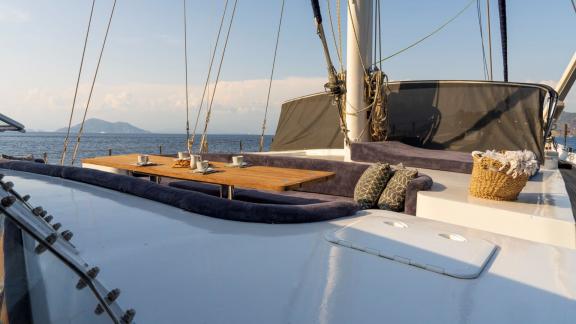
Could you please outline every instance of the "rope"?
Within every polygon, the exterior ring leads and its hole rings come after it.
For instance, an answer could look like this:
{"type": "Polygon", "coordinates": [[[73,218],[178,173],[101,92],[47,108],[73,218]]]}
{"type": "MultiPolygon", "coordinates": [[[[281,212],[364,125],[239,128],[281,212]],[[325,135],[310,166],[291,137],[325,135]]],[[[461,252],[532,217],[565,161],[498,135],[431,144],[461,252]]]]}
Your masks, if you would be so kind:
{"type": "Polygon", "coordinates": [[[202,96],[198,110],[192,134],[192,137],[188,145],[191,149],[195,141],[195,137],[198,124],[206,95],[208,92],[207,100],[210,96],[210,90],[208,86],[216,53],[218,46],[228,6],[229,0],[226,0],[225,3],[217,35],[215,44],[210,58],[209,67],[202,94],[202,96]]]}
{"type": "Polygon", "coordinates": [[[482,54],[483,64],[483,69],[484,79],[488,79],[488,70],[486,58],[485,48],[484,43],[485,43],[483,34],[482,15],[481,11],[480,0],[477,0],[477,13],[479,29],[481,41],[482,54]]]}
{"type": "Polygon", "coordinates": [[[493,69],[492,48],[491,27],[491,21],[490,16],[491,18],[490,11],[490,0],[486,0],[487,10],[487,17],[488,39],[489,59],[489,78],[491,82],[493,79],[493,69]]]}
{"type": "Polygon", "coordinates": [[[378,56],[380,61],[379,66],[379,68],[382,72],[382,62],[381,64],[382,56],[382,41],[381,22],[381,0],[378,0],[377,5],[377,24],[378,28],[377,32],[378,36],[378,56]]]}
{"type": "Polygon", "coordinates": [[[114,1],[109,18],[106,30],[105,35],[99,55],[99,56],[95,72],[92,81],[88,98],[85,108],[80,128],[77,135],[77,141],[75,145],[72,159],[71,164],[73,165],[76,159],[80,143],[84,128],[85,121],[91,100],[94,88],[102,58],[109,32],[113,16],[115,11],[117,0],[114,1]]]}
{"type": "Polygon", "coordinates": [[[236,11],[238,0],[235,0],[228,28],[222,53],[220,60],[216,78],[214,87],[210,101],[210,103],[206,114],[206,118],[203,133],[202,133],[200,149],[203,153],[207,151],[207,140],[206,138],[207,134],[207,130],[210,120],[214,99],[216,94],[217,86],[219,81],[221,70],[225,56],[226,51],[230,34],[234,19],[236,11]]]}
{"type": "Polygon", "coordinates": [[[183,4],[184,40],[184,52],[185,74],[185,88],[186,86],[185,92],[186,114],[186,141],[187,145],[188,153],[191,153],[190,137],[189,118],[189,97],[188,74],[188,66],[187,43],[187,19],[186,0],[183,0],[183,4]]]}
{"type": "Polygon", "coordinates": [[[67,133],[64,141],[63,150],[61,156],[60,164],[63,165],[65,160],[68,146],[74,112],[76,103],[79,86],[80,81],[84,62],[87,45],[88,40],[91,27],[95,3],[96,0],[92,0],[92,4],[89,19],[84,41],[80,65],[77,77],[73,100],[67,129],[67,133]]]}
{"type": "Polygon", "coordinates": [[[571,0],[571,3],[573,7],[575,14],[576,12],[576,0],[571,0]]]}
{"type": "Polygon", "coordinates": [[[262,127],[262,131],[260,139],[259,147],[259,151],[262,152],[264,145],[264,136],[266,127],[267,117],[269,105],[271,90],[273,79],[275,68],[276,61],[281,29],[283,19],[285,3],[285,0],[282,0],[281,12],[276,37],[276,41],[273,59],[271,71],[268,88],[264,117],[262,127]]]}
{"type": "Polygon", "coordinates": [[[456,15],[451,18],[427,35],[421,38],[415,42],[392,54],[384,58],[379,61],[374,63],[373,66],[387,60],[400,54],[420,44],[425,40],[438,33],[448,25],[459,17],[472,5],[475,0],[471,0],[464,8],[459,11],[456,15]]]}
{"type": "MultiPolygon", "coordinates": [[[[337,21],[338,25],[338,34],[339,36],[338,41],[339,39],[338,50],[342,56],[343,54],[343,43],[342,38],[343,40],[342,33],[342,29],[341,2],[340,0],[336,0],[337,12],[338,17],[337,21]]],[[[339,73],[344,74],[344,68],[342,65],[342,69],[339,73]]]]}
{"type": "Polygon", "coordinates": [[[338,58],[341,73],[344,69],[343,60],[342,58],[342,54],[340,50],[339,45],[336,38],[336,34],[334,28],[333,21],[330,4],[331,0],[326,0],[328,13],[329,15],[329,19],[331,30],[332,36],[336,50],[338,58]]]}

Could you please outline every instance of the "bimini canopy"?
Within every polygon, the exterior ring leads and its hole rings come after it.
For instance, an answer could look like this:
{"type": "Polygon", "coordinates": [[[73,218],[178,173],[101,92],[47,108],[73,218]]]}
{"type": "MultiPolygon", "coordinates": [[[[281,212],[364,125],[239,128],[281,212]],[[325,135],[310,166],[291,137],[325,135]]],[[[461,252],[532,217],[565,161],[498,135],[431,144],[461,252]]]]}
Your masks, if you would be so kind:
{"type": "Polygon", "coordinates": [[[14,131],[25,132],[25,126],[16,121],[2,114],[0,114],[0,132],[10,131],[14,131]]]}
{"type": "MultiPolygon", "coordinates": [[[[388,140],[395,140],[423,148],[467,152],[490,149],[514,150],[527,149],[535,152],[539,159],[543,158],[545,136],[550,132],[552,118],[556,104],[557,93],[547,85],[480,81],[405,81],[389,83],[388,117],[385,126],[388,130],[388,140]]],[[[272,150],[289,150],[319,148],[340,148],[344,145],[339,130],[337,109],[332,104],[329,95],[315,95],[286,102],[282,107],[282,112],[272,150]]]]}

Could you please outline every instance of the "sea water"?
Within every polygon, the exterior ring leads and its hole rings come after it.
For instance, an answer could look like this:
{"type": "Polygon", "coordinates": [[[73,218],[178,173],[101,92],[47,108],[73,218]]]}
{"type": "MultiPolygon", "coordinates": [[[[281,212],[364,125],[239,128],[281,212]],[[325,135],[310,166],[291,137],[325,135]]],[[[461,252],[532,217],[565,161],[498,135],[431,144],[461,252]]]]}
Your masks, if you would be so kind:
{"type": "MultiPolygon", "coordinates": [[[[126,154],[130,153],[159,154],[161,150],[163,154],[174,154],[178,152],[187,150],[185,134],[85,134],[81,139],[78,154],[78,159],[111,154],[126,154]]],[[[6,154],[14,156],[24,156],[32,154],[37,158],[42,158],[46,155],[49,163],[59,163],[63,148],[65,133],[43,132],[18,133],[10,132],[8,133],[0,133],[0,154],[6,154]]],[[[252,152],[259,150],[260,135],[229,135],[215,134],[208,136],[208,144],[209,152],[252,152]]],[[[67,159],[69,164],[76,142],[76,136],[70,136],[67,152],[67,159]]],[[[265,135],[264,140],[264,151],[268,151],[273,138],[269,135],[265,135]]],[[[197,135],[195,141],[194,150],[198,152],[198,144],[201,136],[197,135]]]]}

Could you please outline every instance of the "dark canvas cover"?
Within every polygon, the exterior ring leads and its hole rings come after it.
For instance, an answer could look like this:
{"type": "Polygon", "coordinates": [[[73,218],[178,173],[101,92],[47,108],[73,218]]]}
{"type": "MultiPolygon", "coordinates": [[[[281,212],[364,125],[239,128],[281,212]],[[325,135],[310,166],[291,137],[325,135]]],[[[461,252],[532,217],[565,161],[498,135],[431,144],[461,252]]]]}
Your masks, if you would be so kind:
{"type": "Polygon", "coordinates": [[[324,93],[320,93],[295,99],[287,102],[282,105],[280,117],[275,136],[271,145],[271,150],[276,151],[309,149],[336,148],[343,148],[344,139],[339,127],[339,123],[338,110],[331,96],[324,93]]]}
{"type": "MultiPolygon", "coordinates": [[[[549,126],[546,121],[545,111],[551,111],[556,94],[549,86],[535,84],[477,81],[403,81],[389,83],[388,116],[385,126],[388,130],[388,140],[400,141],[421,148],[466,152],[491,149],[506,150],[516,150],[527,149],[535,152],[539,160],[543,160],[545,135],[549,126]]],[[[322,93],[287,102],[283,105],[276,136],[272,145],[272,151],[322,148],[343,148],[343,137],[340,131],[338,113],[329,95],[322,93]]]]}
{"type": "Polygon", "coordinates": [[[388,140],[397,140],[416,146],[433,149],[467,152],[490,149],[505,150],[518,150],[527,149],[535,152],[540,161],[543,161],[545,132],[544,109],[549,91],[554,91],[544,86],[518,83],[459,81],[415,81],[391,83],[388,110],[388,140]]]}

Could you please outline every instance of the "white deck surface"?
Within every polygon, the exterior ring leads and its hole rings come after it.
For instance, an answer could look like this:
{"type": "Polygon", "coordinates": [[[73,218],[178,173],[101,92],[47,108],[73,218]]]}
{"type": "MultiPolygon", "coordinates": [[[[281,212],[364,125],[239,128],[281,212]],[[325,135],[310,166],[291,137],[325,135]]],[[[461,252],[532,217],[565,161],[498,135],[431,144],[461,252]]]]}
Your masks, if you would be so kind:
{"type": "Polygon", "coordinates": [[[420,170],[434,179],[434,185],[431,191],[418,192],[417,216],[520,238],[571,248],[576,248],[576,224],[573,217],[571,205],[562,177],[558,170],[543,170],[536,178],[529,181],[515,202],[502,202],[476,198],[468,195],[468,188],[471,175],[433,170],[420,170]]]}
{"type": "MultiPolygon", "coordinates": [[[[327,222],[287,225],[256,224],[227,221],[193,214],[148,200],[92,186],[56,178],[2,170],[20,193],[31,194],[33,205],[41,205],[68,229],[75,233],[73,242],[87,261],[101,268],[100,278],[107,286],[121,288],[120,304],[136,308],[136,323],[474,323],[576,323],[576,251],[456,226],[425,219],[377,210],[360,214],[354,217],[327,222]],[[426,228],[432,233],[454,233],[464,237],[484,240],[498,246],[495,254],[477,279],[458,279],[328,242],[324,236],[362,218],[367,215],[396,220],[426,228]]],[[[373,229],[369,235],[380,235],[373,229]]]]}

